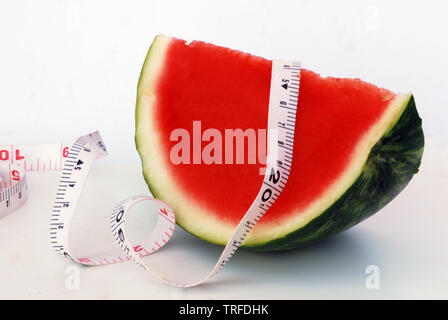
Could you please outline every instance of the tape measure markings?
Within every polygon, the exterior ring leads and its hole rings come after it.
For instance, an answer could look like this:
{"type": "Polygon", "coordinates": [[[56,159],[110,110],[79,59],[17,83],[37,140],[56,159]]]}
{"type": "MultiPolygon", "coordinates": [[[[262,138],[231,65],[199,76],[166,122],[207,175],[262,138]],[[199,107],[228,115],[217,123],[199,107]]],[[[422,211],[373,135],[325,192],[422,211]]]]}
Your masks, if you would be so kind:
{"type": "Polygon", "coordinates": [[[66,257],[75,262],[86,265],[103,265],[131,260],[160,280],[171,285],[179,287],[189,287],[199,285],[221,270],[228,262],[257,223],[276,201],[286,185],[290,173],[293,154],[295,124],[300,82],[300,64],[273,60],[272,66],[268,122],[268,146],[267,163],[262,185],[254,201],[235,229],[214,267],[202,280],[194,281],[187,279],[181,282],[176,282],[151,269],[141,258],[162,248],[171,238],[175,229],[175,215],[169,205],[152,197],[141,195],[128,198],[115,206],[110,217],[110,226],[113,237],[118,245],[119,249],[99,254],[77,258],[72,255],[69,245],[70,224],[88,174],[96,159],[107,156],[106,147],[98,131],[80,137],[72,144],[33,145],[0,147],[0,164],[8,161],[8,169],[4,166],[0,168],[0,218],[12,212],[23,204],[27,197],[26,170],[39,171],[62,169],[50,219],[50,243],[57,253],[66,257]],[[134,244],[129,241],[126,234],[126,218],[133,206],[142,201],[151,201],[156,205],[158,217],[156,226],[148,237],[134,244]]]}

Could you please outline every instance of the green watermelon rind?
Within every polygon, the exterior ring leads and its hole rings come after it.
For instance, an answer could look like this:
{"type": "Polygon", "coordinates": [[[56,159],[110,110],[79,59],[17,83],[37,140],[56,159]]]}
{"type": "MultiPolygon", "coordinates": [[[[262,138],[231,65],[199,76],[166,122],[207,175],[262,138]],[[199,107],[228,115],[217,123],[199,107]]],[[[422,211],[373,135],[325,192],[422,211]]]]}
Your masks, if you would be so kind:
{"type": "MultiPolygon", "coordinates": [[[[412,177],[418,170],[422,157],[424,145],[424,139],[422,127],[422,121],[418,114],[413,96],[411,94],[403,101],[402,112],[389,127],[371,150],[361,172],[348,189],[329,207],[302,227],[279,238],[263,242],[258,242],[254,245],[248,245],[243,243],[243,247],[258,251],[272,251],[293,249],[330,236],[348,229],[372,215],[392,200],[408,184],[412,177]]],[[[142,86],[145,71],[151,56],[151,50],[158,39],[155,39],[148,51],[139,80],[138,91],[142,86]]],[[[144,178],[151,193],[157,198],[163,198],[163,195],[158,193],[149,176],[143,171],[144,178]]],[[[206,241],[221,245],[223,244],[214,239],[198,236],[179,224],[186,231],[206,241]]],[[[141,144],[136,126],[135,144],[140,154],[141,144]]],[[[138,124],[140,97],[138,93],[136,105],[136,124],[138,124]]]]}
{"type": "MultiPolygon", "coordinates": [[[[140,153],[140,141],[138,133],[138,124],[139,112],[140,100],[141,94],[140,96],[139,90],[142,86],[143,81],[144,77],[144,72],[149,61],[151,56],[152,50],[157,41],[159,36],[156,36],[150,46],[147,52],[141,71],[137,87],[137,94],[135,114],[135,125],[136,123],[134,140],[135,142],[136,148],[140,155],[143,166],[143,158],[140,153]]],[[[142,170],[143,176],[146,183],[150,192],[155,198],[159,198],[159,196],[152,184],[148,176],[146,175],[144,170],[142,170]]]]}
{"type": "Polygon", "coordinates": [[[384,207],[400,193],[408,184],[420,166],[424,147],[424,137],[422,127],[422,121],[418,114],[413,96],[411,95],[406,107],[398,120],[382,137],[371,150],[361,173],[355,181],[339,199],[320,215],[301,228],[283,237],[250,248],[259,251],[287,250],[303,246],[341,232],[348,229],[369,217],[384,207]]]}

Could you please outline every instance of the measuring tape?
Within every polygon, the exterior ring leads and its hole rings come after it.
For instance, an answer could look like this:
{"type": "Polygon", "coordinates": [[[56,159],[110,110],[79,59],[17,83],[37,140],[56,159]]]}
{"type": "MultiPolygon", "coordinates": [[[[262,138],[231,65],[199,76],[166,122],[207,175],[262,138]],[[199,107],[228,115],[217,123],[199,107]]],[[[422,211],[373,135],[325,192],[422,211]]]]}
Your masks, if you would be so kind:
{"type": "Polygon", "coordinates": [[[212,270],[201,281],[173,281],[152,270],[141,258],[162,248],[172,237],[175,227],[175,214],[167,203],[149,196],[135,196],[122,201],[115,206],[110,218],[110,228],[119,249],[104,253],[83,257],[73,257],[68,241],[71,222],[86,179],[91,168],[96,160],[107,156],[106,147],[98,131],[81,137],[71,144],[64,143],[44,145],[25,145],[17,146],[11,145],[0,147],[0,218],[9,214],[21,206],[27,200],[28,192],[25,171],[62,170],[50,221],[50,242],[57,253],[77,263],[85,265],[103,265],[131,260],[163,282],[178,287],[189,287],[198,285],[206,281],[225,266],[250,232],[277,199],[286,185],[290,173],[293,154],[295,122],[299,95],[300,71],[300,63],[273,61],[272,66],[268,122],[268,149],[266,171],[260,190],[252,204],[237,226],[212,270]],[[158,217],[155,228],[147,238],[137,244],[132,244],[127,238],[125,220],[131,208],[140,201],[150,201],[154,203],[158,217]]]}
{"type": "Polygon", "coordinates": [[[26,179],[26,171],[38,171],[59,170],[63,167],[65,160],[69,155],[70,143],[58,143],[56,144],[26,145],[14,145],[0,146],[0,218],[1,218],[13,212],[25,203],[28,197],[28,191],[26,179]]]}

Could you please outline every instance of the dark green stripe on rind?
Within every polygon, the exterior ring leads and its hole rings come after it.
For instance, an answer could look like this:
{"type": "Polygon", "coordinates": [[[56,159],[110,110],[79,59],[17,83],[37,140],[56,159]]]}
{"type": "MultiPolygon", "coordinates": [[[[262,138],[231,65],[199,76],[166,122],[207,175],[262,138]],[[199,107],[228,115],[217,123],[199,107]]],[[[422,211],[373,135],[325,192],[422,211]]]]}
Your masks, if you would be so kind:
{"type": "MultiPolygon", "coordinates": [[[[382,208],[388,203],[408,184],[412,177],[418,170],[420,164],[424,146],[424,138],[422,129],[421,120],[416,109],[414,98],[411,97],[401,116],[394,126],[388,131],[372,149],[360,175],[348,190],[332,205],[320,215],[303,227],[285,236],[266,243],[253,246],[243,246],[252,250],[263,251],[272,251],[293,249],[327,237],[346,230],[367,218],[382,208]]],[[[159,193],[148,176],[143,172],[144,178],[150,190],[155,197],[163,199],[163,195],[159,193]]],[[[157,39],[155,39],[147,54],[139,81],[139,90],[142,83],[142,79],[145,66],[149,61],[150,53],[153,46],[157,39]]],[[[136,126],[138,122],[140,102],[140,91],[137,96],[136,111],[136,126]]],[[[137,149],[140,153],[141,143],[136,127],[135,141],[137,149]]],[[[144,168],[144,160],[141,153],[140,157],[144,168]]],[[[203,239],[212,243],[214,239],[203,239]]]]}
{"type": "Polygon", "coordinates": [[[422,127],[422,121],[418,114],[413,96],[411,97],[406,108],[393,128],[382,137],[375,145],[370,152],[361,174],[348,190],[329,208],[305,226],[283,237],[264,244],[251,247],[246,247],[259,251],[272,251],[292,249],[308,244],[346,230],[372,215],[385,206],[403,190],[418,170],[424,149],[424,137],[422,127]]]}

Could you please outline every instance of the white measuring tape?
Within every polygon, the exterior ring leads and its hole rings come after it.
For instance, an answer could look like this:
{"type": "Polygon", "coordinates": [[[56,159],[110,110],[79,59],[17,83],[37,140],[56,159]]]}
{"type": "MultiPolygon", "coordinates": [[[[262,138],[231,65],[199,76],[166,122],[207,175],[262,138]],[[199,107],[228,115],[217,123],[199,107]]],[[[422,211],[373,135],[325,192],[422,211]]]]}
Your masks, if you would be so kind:
{"type": "Polygon", "coordinates": [[[102,265],[131,260],[163,282],[179,287],[189,287],[201,284],[222,269],[230,259],[256,224],[270,208],[285,187],[291,168],[294,140],[294,135],[300,80],[300,63],[273,61],[270,92],[268,124],[268,156],[265,176],[260,190],[252,204],[237,226],[214,267],[202,280],[191,282],[175,282],[152,270],[141,258],[156,251],[165,245],[173,234],[175,226],[175,214],[168,204],[149,196],[135,196],[124,200],[115,206],[110,219],[110,225],[113,236],[120,248],[110,252],[84,257],[73,257],[68,242],[71,221],[89,171],[96,159],[107,156],[106,148],[100,134],[96,132],[80,137],[71,145],[63,143],[47,145],[0,146],[0,218],[9,214],[20,207],[27,199],[27,188],[25,171],[29,170],[38,171],[62,169],[50,223],[50,237],[52,245],[58,253],[78,263],[86,265],[102,265]],[[158,220],[153,232],[143,241],[132,245],[127,237],[125,221],[130,209],[137,203],[146,200],[154,202],[157,208],[158,220]]]}
{"type": "Polygon", "coordinates": [[[62,169],[66,158],[69,156],[69,144],[65,143],[59,143],[55,144],[29,145],[14,145],[0,146],[0,218],[1,218],[13,212],[25,203],[28,197],[26,177],[25,171],[40,171],[57,170],[62,169]]]}

